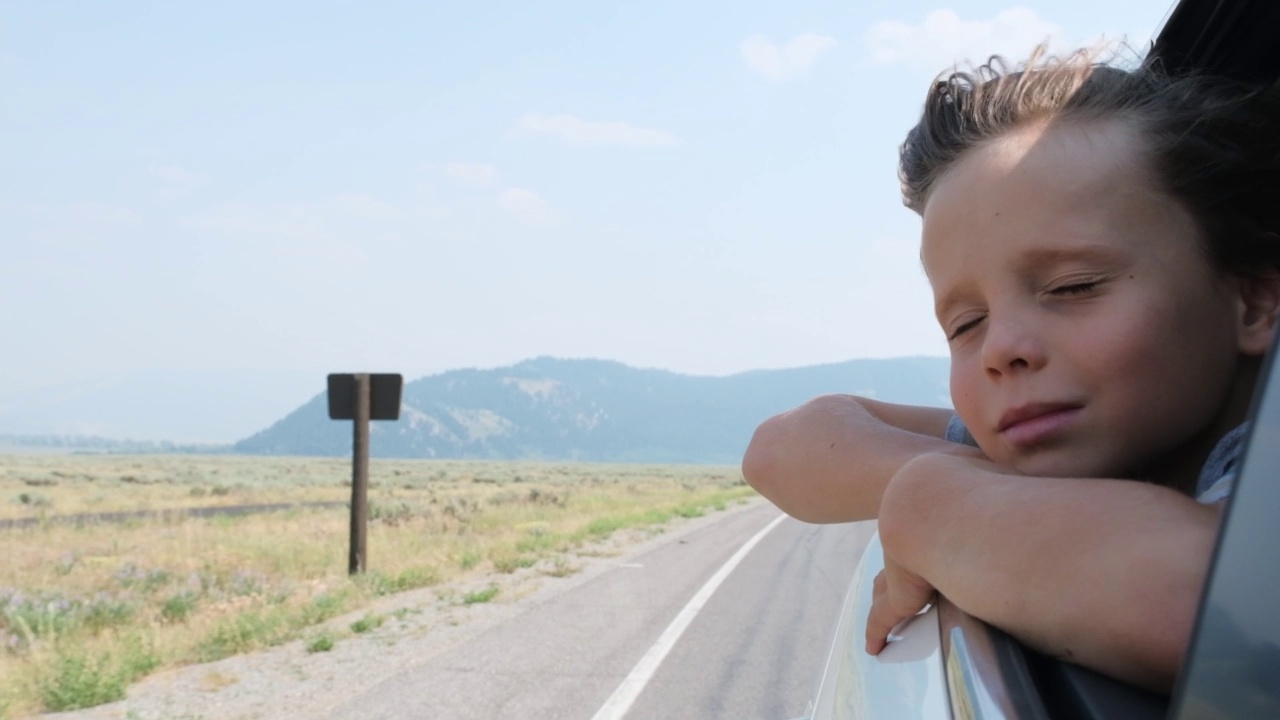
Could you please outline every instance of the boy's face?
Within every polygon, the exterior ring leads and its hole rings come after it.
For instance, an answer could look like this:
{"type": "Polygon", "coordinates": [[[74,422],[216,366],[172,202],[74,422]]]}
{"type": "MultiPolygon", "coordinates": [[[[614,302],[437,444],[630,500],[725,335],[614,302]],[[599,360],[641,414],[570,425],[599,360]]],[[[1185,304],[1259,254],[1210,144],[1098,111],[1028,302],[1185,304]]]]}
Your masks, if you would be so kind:
{"type": "Polygon", "coordinates": [[[989,458],[1026,474],[1046,476],[1124,477],[1157,463],[1220,421],[1230,395],[1240,350],[1236,332],[1240,296],[1234,279],[1213,269],[1201,251],[1191,217],[1175,203],[1154,191],[1137,151],[1139,136],[1124,122],[1030,126],[969,152],[934,184],[923,214],[922,260],[934,292],[938,319],[948,338],[952,358],[951,391],[957,412],[989,458]]]}

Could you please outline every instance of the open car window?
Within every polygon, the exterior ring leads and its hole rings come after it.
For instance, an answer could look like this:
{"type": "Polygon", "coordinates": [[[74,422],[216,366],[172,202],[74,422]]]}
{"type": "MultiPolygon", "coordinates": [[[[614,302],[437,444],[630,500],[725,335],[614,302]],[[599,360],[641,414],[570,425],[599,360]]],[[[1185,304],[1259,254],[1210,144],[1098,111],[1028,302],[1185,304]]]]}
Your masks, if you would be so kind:
{"type": "Polygon", "coordinates": [[[1280,601],[1280,534],[1275,517],[1280,510],[1280,364],[1276,358],[1280,343],[1271,350],[1263,389],[1255,408],[1251,430],[1236,487],[1228,504],[1183,674],[1175,698],[1171,718],[1280,718],[1280,621],[1276,620],[1280,601]]]}

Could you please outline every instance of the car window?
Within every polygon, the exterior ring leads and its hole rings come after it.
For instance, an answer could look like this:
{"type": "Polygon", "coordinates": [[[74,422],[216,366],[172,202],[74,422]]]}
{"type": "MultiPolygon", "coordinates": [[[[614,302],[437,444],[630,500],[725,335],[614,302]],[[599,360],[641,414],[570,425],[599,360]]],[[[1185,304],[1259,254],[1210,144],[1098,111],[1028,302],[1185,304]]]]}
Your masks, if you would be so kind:
{"type": "Polygon", "coordinates": [[[1209,717],[1280,717],[1280,622],[1276,622],[1276,608],[1280,606],[1280,534],[1277,530],[1276,514],[1280,509],[1280,398],[1280,363],[1276,363],[1273,347],[1265,387],[1256,406],[1251,435],[1234,493],[1225,511],[1224,522],[1181,685],[1175,704],[1174,718],[1209,717]]]}

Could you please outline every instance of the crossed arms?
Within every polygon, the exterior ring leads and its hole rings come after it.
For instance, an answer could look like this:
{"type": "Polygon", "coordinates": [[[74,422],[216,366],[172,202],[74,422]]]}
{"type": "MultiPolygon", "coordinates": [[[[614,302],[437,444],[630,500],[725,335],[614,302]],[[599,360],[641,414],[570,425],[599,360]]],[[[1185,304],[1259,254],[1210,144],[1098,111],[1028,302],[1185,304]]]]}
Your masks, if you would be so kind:
{"type": "Polygon", "coordinates": [[[1169,692],[1180,669],[1215,540],[1221,507],[1205,506],[1173,490],[1135,481],[1021,476],[986,459],[978,449],[942,440],[950,411],[887,404],[847,395],[824,396],[766,421],[757,430],[743,460],[744,478],[782,509],[804,522],[827,523],[878,518],[886,568],[878,580],[867,631],[867,651],[878,654],[890,629],[931,601],[935,588],[964,611],[1004,630],[1038,650],[1157,691],[1169,692]]]}

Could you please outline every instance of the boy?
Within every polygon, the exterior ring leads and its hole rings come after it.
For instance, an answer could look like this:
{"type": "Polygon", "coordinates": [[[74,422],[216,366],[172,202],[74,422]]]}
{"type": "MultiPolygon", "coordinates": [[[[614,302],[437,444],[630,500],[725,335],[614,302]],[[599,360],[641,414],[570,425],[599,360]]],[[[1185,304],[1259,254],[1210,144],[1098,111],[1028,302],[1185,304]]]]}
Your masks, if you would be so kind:
{"type": "Polygon", "coordinates": [[[921,256],[952,358],[951,389],[955,411],[905,407],[845,396],[822,397],[760,425],[743,460],[744,477],[764,495],[801,520],[830,523],[878,517],[885,560],[867,625],[867,650],[878,654],[892,626],[916,613],[939,591],[957,606],[1049,654],[1167,693],[1179,671],[1214,542],[1221,507],[1194,499],[1222,497],[1263,356],[1272,344],[1280,311],[1280,223],[1274,208],[1280,167],[1280,117],[1275,96],[1204,78],[1170,79],[1149,68],[1129,72],[1094,65],[1088,53],[1043,62],[1041,48],[1020,71],[1008,72],[1000,61],[933,85],[920,123],[903,145],[901,169],[906,204],[923,216],[921,256]]]}

